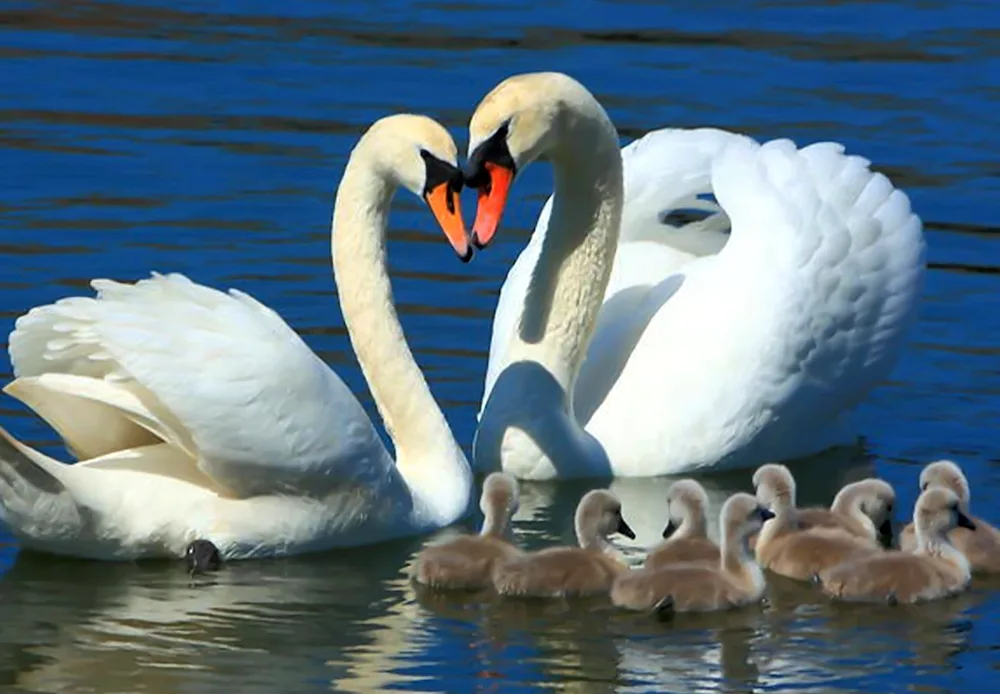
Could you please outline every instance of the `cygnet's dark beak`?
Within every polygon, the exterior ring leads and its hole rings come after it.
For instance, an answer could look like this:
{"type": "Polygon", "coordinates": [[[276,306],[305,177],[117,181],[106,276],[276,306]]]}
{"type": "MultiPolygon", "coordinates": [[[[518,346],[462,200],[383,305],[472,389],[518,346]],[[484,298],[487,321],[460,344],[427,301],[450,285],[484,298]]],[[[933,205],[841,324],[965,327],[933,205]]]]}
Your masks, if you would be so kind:
{"type": "Polygon", "coordinates": [[[218,571],[221,567],[221,556],[216,546],[211,541],[200,539],[194,541],[188,545],[185,554],[185,560],[188,570],[191,575],[213,571],[218,571]]]}
{"type": "Polygon", "coordinates": [[[758,507],[758,513],[760,518],[762,522],[765,522],[774,518],[775,518],[775,514],[769,509],[762,507],[758,507]]]}
{"type": "Polygon", "coordinates": [[[879,540],[883,547],[888,548],[892,546],[893,534],[892,519],[887,517],[878,528],[879,540]]]}
{"type": "Polygon", "coordinates": [[[972,520],[966,515],[962,512],[960,510],[957,514],[957,526],[960,527],[966,528],[972,531],[976,531],[976,527],[972,520]]]}
{"type": "Polygon", "coordinates": [[[667,525],[664,529],[662,535],[663,539],[669,539],[672,535],[679,527],[673,523],[673,520],[669,520],[667,525]]]}
{"type": "Polygon", "coordinates": [[[626,522],[620,515],[617,530],[618,533],[630,539],[635,539],[636,535],[630,527],[626,522]]]}

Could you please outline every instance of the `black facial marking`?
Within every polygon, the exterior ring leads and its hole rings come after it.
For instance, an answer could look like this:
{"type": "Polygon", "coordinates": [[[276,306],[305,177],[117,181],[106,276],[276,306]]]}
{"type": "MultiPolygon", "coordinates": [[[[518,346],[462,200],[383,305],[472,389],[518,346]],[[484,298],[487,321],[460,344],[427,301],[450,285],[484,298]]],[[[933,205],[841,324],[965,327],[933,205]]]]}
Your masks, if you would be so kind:
{"type": "Polygon", "coordinates": [[[443,184],[448,184],[449,195],[446,200],[449,213],[455,213],[454,197],[460,193],[464,184],[464,180],[461,170],[455,166],[438,158],[422,148],[419,153],[424,161],[426,171],[424,192],[425,196],[434,189],[443,184]]]}
{"type": "Polygon", "coordinates": [[[473,188],[484,189],[489,193],[490,178],[485,166],[488,161],[508,169],[516,174],[516,166],[508,148],[506,140],[509,129],[510,121],[508,120],[491,136],[480,144],[473,152],[466,162],[463,171],[465,184],[473,188]]]}

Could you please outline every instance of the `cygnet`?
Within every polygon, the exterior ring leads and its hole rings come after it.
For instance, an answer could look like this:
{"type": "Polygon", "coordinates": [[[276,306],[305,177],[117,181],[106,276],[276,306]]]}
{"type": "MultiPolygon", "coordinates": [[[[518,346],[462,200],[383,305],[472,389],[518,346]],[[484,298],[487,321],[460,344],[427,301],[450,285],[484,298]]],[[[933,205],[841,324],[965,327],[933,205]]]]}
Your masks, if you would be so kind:
{"type": "Polygon", "coordinates": [[[490,587],[492,583],[491,574],[496,560],[516,558],[522,552],[507,539],[511,516],[517,511],[519,501],[518,484],[514,478],[505,473],[492,473],[484,480],[480,503],[484,521],[479,535],[463,535],[441,544],[429,546],[418,554],[411,568],[411,577],[415,582],[440,590],[476,590],[490,587]]]}
{"type": "Polygon", "coordinates": [[[614,579],[629,568],[621,560],[611,555],[613,549],[608,541],[608,536],[617,533],[634,540],[635,534],[623,518],[621,501],[609,491],[601,489],[588,492],[580,501],[575,514],[575,529],[579,547],[564,547],[548,548],[495,564],[493,572],[493,585],[499,593],[509,596],[534,597],[578,597],[605,594],[609,591],[614,579]]]}

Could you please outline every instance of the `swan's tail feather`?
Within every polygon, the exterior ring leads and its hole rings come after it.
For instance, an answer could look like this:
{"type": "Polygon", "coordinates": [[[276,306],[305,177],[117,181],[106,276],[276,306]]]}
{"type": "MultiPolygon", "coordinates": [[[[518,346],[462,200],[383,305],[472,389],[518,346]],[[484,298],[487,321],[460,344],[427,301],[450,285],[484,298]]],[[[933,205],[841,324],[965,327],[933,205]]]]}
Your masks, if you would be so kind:
{"type": "Polygon", "coordinates": [[[51,542],[78,537],[86,524],[86,513],[78,506],[62,479],[68,467],[21,443],[0,426],[0,521],[7,525],[18,537],[29,542],[51,542]]]}

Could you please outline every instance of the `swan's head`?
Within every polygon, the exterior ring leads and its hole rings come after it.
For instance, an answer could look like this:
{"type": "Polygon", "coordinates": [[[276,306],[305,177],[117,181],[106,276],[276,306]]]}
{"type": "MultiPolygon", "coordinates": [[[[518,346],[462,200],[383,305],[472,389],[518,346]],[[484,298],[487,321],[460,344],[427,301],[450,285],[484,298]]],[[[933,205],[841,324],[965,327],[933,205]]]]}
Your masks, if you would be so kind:
{"type": "Polygon", "coordinates": [[[464,263],[470,260],[473,252],[461,213],[460,193],[464,184],[461,171],[457,165],[457,148],[453,139],[446,129],[436,121],[426,116],[409,114],[397,114],[377,120],[364,135],[355,150],[366,152],[371,166],[388,181],[411,192],[424,200],[457,254],[464,263]]]}
{"type": "Polygon", "coordinates": [[[932,536],[941,536],[956,527],[962,527],[973,531],[977,528],[970,518],[962,511],[960,498],[952,491],[944,487],[931,487],[919,496],[915,505],[914,516],[914,523],[918,533],[925,537],[932,536]]]}
{"type": "Polygon", "coordinates": [[[949,489],[957,495],[966,508],[969,503],[971,494],[968,481],[961,469],[957,464],[949,460],[941,460],[925,466],[920,475],[919,482],[921,491],[925,491],[931,487],[937,486],[949,489]]]}
{"type": "Polygon", "coordinates": [[[686,524],[703,526],[706,512],[709,504],[708,496],[703,486],[693,479],[682,479],[672,484],[668,490],[667,498],[668,523],[663,532],[663,537],[668,540],[675,532],[686,524]]]}
{"type": "Polygon", "coordinates": [[[756,497],[760,503],[776,513],[795,507],[796,490],[794,477],[786,466],[779,464],[765,464],[757,469],[753,477],[753,483],[756,493],[756,497]]]}
{"type": "Polygon", "coordinates": [[[620,534],[631,539],[635,539],[635,533],[623,518],[621,501],[611,492],[603,488],[591,491],[584,495],[578,505],[575,517],[575,526],[579,544],[584,547],[592,546],[616,533],[620,534]]]}
{"type": "Polygon", "coordinates": [[[740,542],[761,530],[764,522],[774,518],[774,514],[760,503],[757,498],[747,493],[739,492],[731,496],[724,504],[720,512],[720,526],[723,537],[730,541],[740,542]]]}
{"type": "Polygon", "coordinates": [[[479,190],[477,213],[472,234],[473,244],[480,248],[488,244],[498,228],[515,175],[535,160],[549,153],[557,147],[569,130],[595,122],[614,130],[604,110],[590,92],[578,82],[565,74],[548,72],[523,74],[508,78],[495,87],[479,104],[470,121],[469,155],[464,170],[466,184],[479,190]]]}

